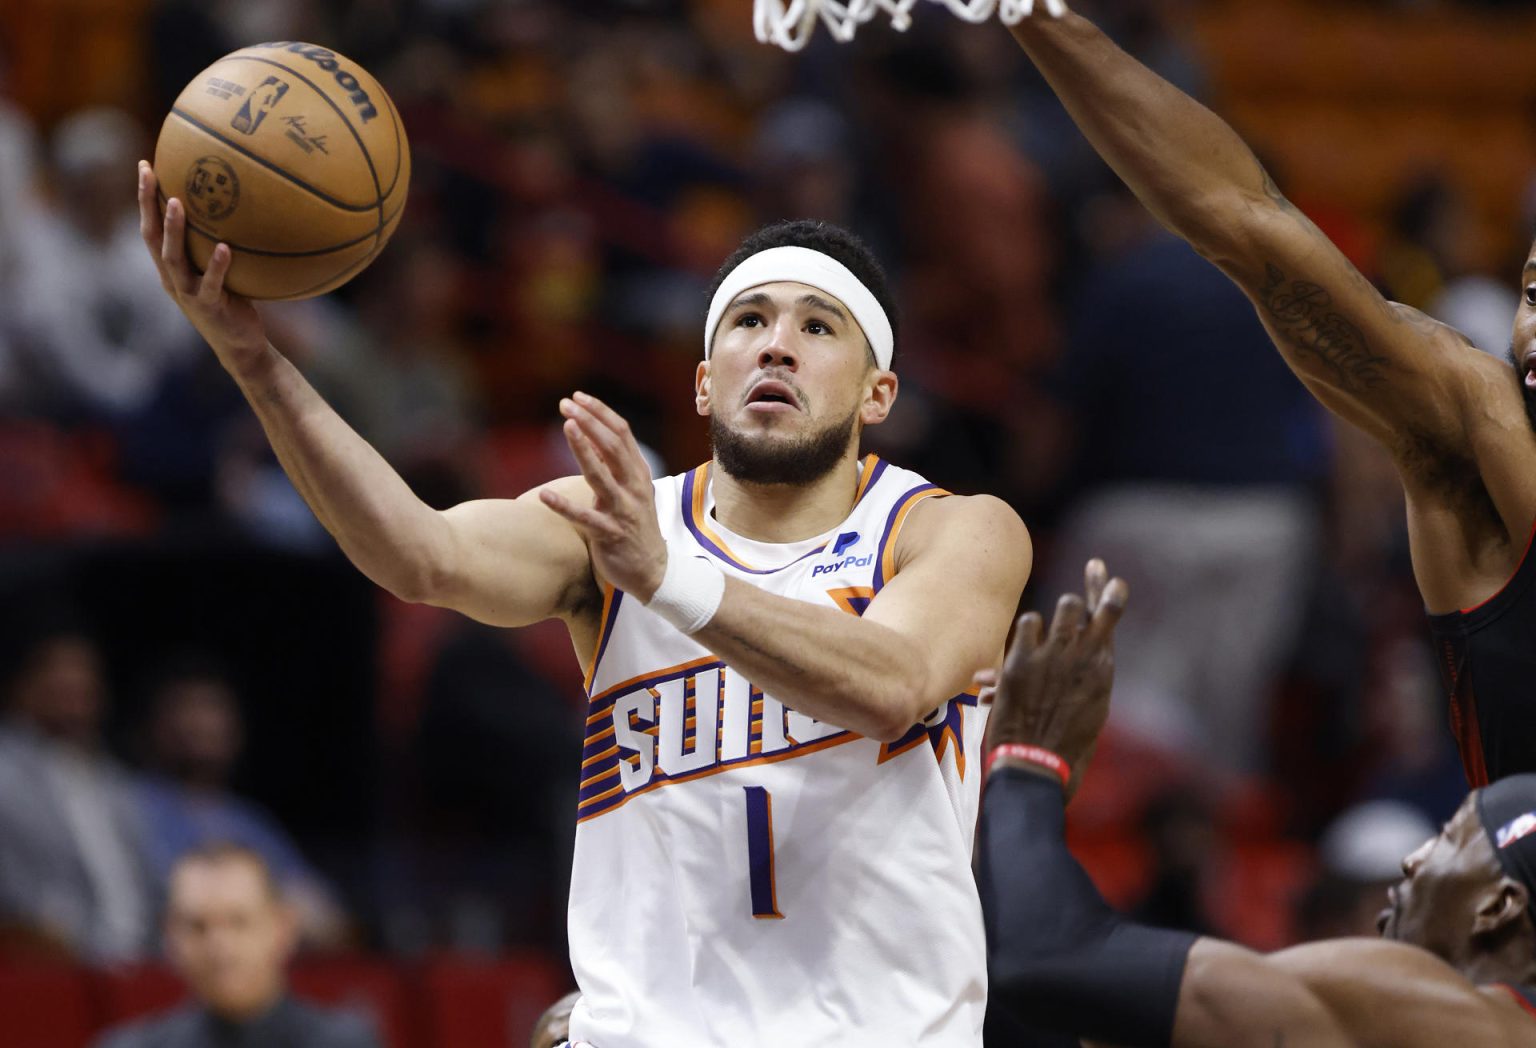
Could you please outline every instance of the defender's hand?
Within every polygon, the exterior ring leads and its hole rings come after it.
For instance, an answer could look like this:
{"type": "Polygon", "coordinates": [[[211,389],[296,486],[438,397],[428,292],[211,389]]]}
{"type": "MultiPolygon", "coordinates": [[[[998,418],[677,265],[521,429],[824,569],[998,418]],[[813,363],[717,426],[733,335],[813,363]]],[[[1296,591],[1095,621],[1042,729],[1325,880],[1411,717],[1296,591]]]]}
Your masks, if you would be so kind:
{"type": "Polygon", "coordinates": [[[1021,615],[1000,672],[984,671],[976,676],[984,701],[990,692],[993,710],[988,729],[988,747],[1011,743],[1039,746],[1056,753],[1070,764],[1073,773],[1068,795],[1074,792],[1106,720],[1113,675],[1113,631],[1122,614],[1128,597],[1128,586],[1121,578],[1109,579],[1102,560],[1090,560],[1085,573],[1085,597],[1067,593],[1060,598],[1048,633],[1038,612],[1021,615]]]}
{"type": "Polygon", "coordinates": [[[548,488],[540,491],[541,502],[576,526],[586,537],[594,569],[603,579],[647,604],[661,583],[666,567],[667,549],[659,527],[650,472],[626,420],[596,398],[579,391],[559,404],[566,421],[562,431],[596,499],[591,508],[579,506],[548,488]]]}
{"type": "Polygon", "coordinates": [[[138,167],[138,194],[141,234],[165,289],[212,348],[226,368],[233,370],[265,351],[267,340],[261,319],[250,299],[225,291],[222,285],[233,258],[227,244],[216,245],[206,272],[198,276],[186,257],[184,204],[177,198],[169,198],[163,220],[158,203],[156,177],[149,163],[141,160],[138,167]]]}

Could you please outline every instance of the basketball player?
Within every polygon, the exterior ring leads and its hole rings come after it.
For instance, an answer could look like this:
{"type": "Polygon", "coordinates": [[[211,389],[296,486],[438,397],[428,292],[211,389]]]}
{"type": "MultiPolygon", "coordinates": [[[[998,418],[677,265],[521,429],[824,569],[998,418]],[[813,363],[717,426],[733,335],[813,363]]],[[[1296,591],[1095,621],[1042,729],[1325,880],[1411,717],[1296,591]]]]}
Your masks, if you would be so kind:
{"type": "Polygon", "coordinates": [[[604,1048],[741,1044],[979,1045],[985,994],[985,949],[970,862],[978,772],[969,769],[985,722],[969,684],[975,668],[995,663],[1032,563],[1029,536],[1015,513],[995,497],[951,497],[913,473],[857,451],[862,428],[883,422],[896,400],[893,312],[880,268],[852,235],[817,223],[785,223],[756,233],[725,263],[710,305],[695,383],[695,411],[708,418],[715,455],[706,465],[654,483],[624,419],[581,392],[561,401],[565,435],[582,471],[511,500],[474,501],[440,513],[423,504],[268,342],[253,304],[222,290],[230,250],[220,245],[202,277],[185,260],[183,204],[172,198],[162,222],[148,165],[140,167],[141,229],[164,283],[245,393],[292,481],[358,568],[400,598],[454,608],[487,623],[513,627],[557,616],[568,626],[590,694],[569,915],[571,956],[582,995],[570,1020],[571,1039],[604,1048]]]}
{"type": "Polygon", "coordinates": [[[1089,565],[1085,597],[1062,596],[1048,631],[1037,614],[1023,615],[1000,675],[986,674],[981,682],[996,686],[985,797],[978,839],[978,873],[987,923],[992,1001],[1035,1023],[1115,1045],[1175,1045],[1179,1048],[1392,1046],[1396,1048],[1536,1046],[1536,774],[1517,774],[1471,793],[1442,831],[1403,861],[1404,880],[1389,893],[1390,907],[1382,916],[1383,940],[1335,938],[1265,956],[1221,940],[1136,925],[1110,910],[1068,850],[1063,838],[1064,802],[1080,776],[1107,715],[1112,673],[1112,633],[1126,603],[1127,588],[1096,560],[1089,565]]]}
{"type": "Polygon", "coordinates": [[[1066,12],[1061,18],[1025,18],[1012,31],[1097,150],[1162,223],[1222,269],[1250,296],[1285,360],[1321,403],[1380,442],[1392,455],[1406,493],[1412,562],[1434,633],[1465,771],[1474,787],[1514,772],[1536,771],[1536,717],[1528,713],[1531,682],[1536,679],[1536,556],[1531,553],[1536,507],[1536,249],[1524,267],[1523,294],[1508,363],[1481,353],[1457,332],[1410,308],[1386,301],[1307,218],[1284,198],[1251,152],[1227,124],[1131,58],[1085,19],[1066,12]]]}

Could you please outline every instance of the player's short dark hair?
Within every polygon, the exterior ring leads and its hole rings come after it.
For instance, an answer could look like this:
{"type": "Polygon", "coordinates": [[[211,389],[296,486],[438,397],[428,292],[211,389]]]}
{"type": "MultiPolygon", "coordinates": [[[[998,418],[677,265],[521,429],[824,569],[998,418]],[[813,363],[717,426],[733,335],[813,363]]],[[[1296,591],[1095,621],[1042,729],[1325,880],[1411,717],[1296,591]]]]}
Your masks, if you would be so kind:
{"type": "Polygon", "coordinates": [[[732,271],[751,256],[777,247],[802,247],[827,255],[842,264],[870,291],[889,319],[894,340],[898,333],[898,314],[885,271],[869,247],[855,234],[833,223],[803,219],[779,221],[764,227],[749,235],[722,265],[711,284],[708,299],[712,297],[732,271]]]}

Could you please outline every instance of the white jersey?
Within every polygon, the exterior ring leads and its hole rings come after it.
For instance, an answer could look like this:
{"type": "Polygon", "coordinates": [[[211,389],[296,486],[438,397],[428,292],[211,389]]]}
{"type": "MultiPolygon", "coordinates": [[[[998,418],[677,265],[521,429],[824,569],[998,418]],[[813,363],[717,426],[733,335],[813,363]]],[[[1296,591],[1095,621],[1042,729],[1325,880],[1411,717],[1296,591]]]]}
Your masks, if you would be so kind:
{"type": "MultiPolygon", "coordinates": [[[[569,914],[570,950],[582,997],[571,1018],[571,1039],[604,1048],[717,1048],[721,1046],[980,1046],[986,987],[983,917],[970,866],[985,716],[972,693],[950,699],[896,742],[884,744],[788,709],[623,592],[606,592],[598,644],[587,682],[589,702],[569,914]]],[[[732,534],[714,519],[708,466],[654,482],[659,519],[670,548],[697,551],[730,575],[773,593],[860,614],[893,574],[897,532],[917,502],[945,493],[913,473],[870,456],[862,462],[857,501],[844,522],[820,537],[789,544],[760,543],[732,534]]]]}

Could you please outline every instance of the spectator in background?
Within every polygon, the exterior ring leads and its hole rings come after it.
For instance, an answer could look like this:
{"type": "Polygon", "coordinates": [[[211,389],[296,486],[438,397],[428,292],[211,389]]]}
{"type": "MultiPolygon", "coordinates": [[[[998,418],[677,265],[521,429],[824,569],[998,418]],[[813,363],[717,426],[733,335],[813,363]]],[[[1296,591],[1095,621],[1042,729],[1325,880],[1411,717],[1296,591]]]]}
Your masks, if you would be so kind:
{"type": "Polygon", "coordinates": [[[136,794],[147,839],[147,851],[155,884],[169,886],[178,856],[218,842],[231,842],[257,854],[295,913],[301,937],[312,946],[337,946],[346,936],[346,921],[329,888],[305,860],[284,829],[268,814],[230,791],[229,785],[245,739],[238,699],[226,675],[213,662],[188,656],[164,671],[151,691],[146,753],[149,775],[141,780],[136,794]]]}
{"type": "Polygon", "coordinates": [[[58,624],[38,631],[22,653],[5,693],[5,719],[0,724],[0,925],[4,947],[19,951],[65,952],[91,962],[139,958],[148,946],[152,912],[142,827],[132,801],[132,778],[104,749],[100,731],[108,695],[94,641],[71,625],[58,624]]]}
{"type": "Polygon", "coordinates": [[[290,997],[283,972],[297,941],[297,918],[282,898],[270,871],[257,853],[235,845],[213,843],[184,855],[173,868],[164,930],[167,955],[192,992],[196,1002],[161,1016],[110,1031],[98,1042],[98,1048],[301,1048],[378,1048],[380,1042],[365,1020],[353,1015],[328,1012],[290,997]]]}
{"type": "Polygon", "coordinates": [[[190,358],[196,345],[194,332],[160,290],[154,267],[145,264],[134,208],[133,186],[121,175],[144,150],[143,130],[125,111],[100,106],[76,112],[58,124],[51,141],[50,170],[53,208],[39,213],[26,231],[26,249],[13,283],[14,326],[26,388],[24,409],[68,421],[108,423],[125,417],[148,404],[168,367],[190,358]]]}
{"type": "MultiPolygon", "coordinates": [[[[1247,299],[1211,264],[1158,226],[1125,190],[1117,189],[1093,208],[1100,260],[1075,308],[1062,373],[1062,394],[1076,420],[1077,478],[1087,486],[1062,522],[1056,563],[1064,568],[1102,554],[1127,579],[1146,613],[1126,623],[1118,637],[1119,690],[1112,725],[1155,746],[1201,759],[1218,770],[1255,773],[1266,766],[1265,702],[1297,627],[1319,529],[1311,488],[1324,468],[1321,415],[1279,358],[1247,299]]],[[[1059,570],[1044,592],[1070,590],[1071,582],[1059,570]]]]}
{"type": "Polygon", "coordinates": [[[1299,901],[1295,924],[1301,942],[1355,936],[1375,937],[1378,933],[1378,920],[1387,900],[1387,889],[1401,880],[1403,857],[1411,854],[1437,833],[1437,827],[1418,809],[1396,801],[1370,801],[1355,806],[1334,819],[1320,842],[1321,872],[1299,901]]]}
{"type": "Polygon", "coordinates": [[[573,991],[557,1001],[547,1009],[535,1024],[530,1039],[530,1048],[558,1048],[567,1042],[569,1035],[569,1022],[571,1013],[580,996],[580,991],[573,991]]]}
{"type": "Polygon", "coordinates": [[[40,205],[36,195],[36,132],[30,117],[6,95],[8,55],[0,38],[0,411],[12,409],[20,380],[8,318],[13,315],[15,307],[12,290],[21,268],[25,249],[23,236],[40,205]]]}

